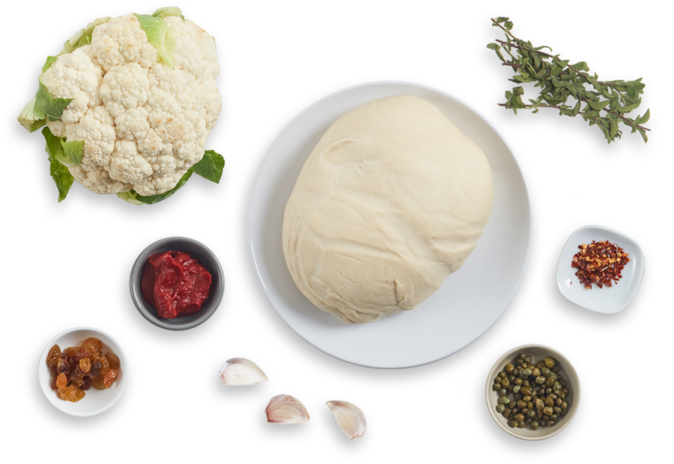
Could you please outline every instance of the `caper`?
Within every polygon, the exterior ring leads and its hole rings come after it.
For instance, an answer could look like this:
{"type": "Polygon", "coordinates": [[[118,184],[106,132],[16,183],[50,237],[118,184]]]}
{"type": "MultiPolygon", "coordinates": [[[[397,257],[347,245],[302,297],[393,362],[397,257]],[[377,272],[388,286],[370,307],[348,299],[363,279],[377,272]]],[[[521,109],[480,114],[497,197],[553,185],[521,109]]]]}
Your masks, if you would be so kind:
{"type": "Polygon", "coordinates": [[[554,400],[553,400],[549,397],[545,399],[545,404],[550,407],[554,406],[554,400]]]}
{"type": "Polygon", "coordinates": [[[503,378],[501,382],[501,386],[504,388],[509,388],[510,386],[510,382],[507,378],[503,378]]]}
{"type": "Polygon", "coordinates": [[[567,409],[568,405],[566,402],[562,402],[560,406],[563,410],[567,409]]]}
{"type": "Polygon", "coordinates": [[[547,378],[546,382],[546,386],[548,387],[552,387],[554,385],[555,381],[551,376],[547,378]]]}
{"type": "Polygon", "coordinates": [[[530,423],[534,420],[532,418],[528,418],[525,420],[526,424],[532,424],[530,423]]]}
{"type": "Polygon", "coordinates": [[[503,413],[503,415],[506,419],[507,418],[511,415],[511,410],[509,409],[507,407],[503,413]]]}
{"type": "Polygon", "coordinates": [[[546,367],[551,369],[551,368],[555,367],[555,363],[554,359],[548,356],[549,357],[545,357],[544,360],[546,367]]]}
{"type": "Polygon", "coordinates": [[[498,391],[501,389],[501,385],[500,382],[493,384],[493,390],[498,391]]]}
{"type": "Polygon", "coordinates": [[[521,386],[523,382],[524,381],[520,378],[516,378],[515,380],[515,384],[518,386],[521,386]]]}
{"type": "Polygon", "coordinates": [[[523,396],[519,393],[514,395],[514,398],[517,402],[517,400],[521,400],[523,396]]]}
{"type": "Polygon", "coordinates": [[[533,402],[529,401],[527,404],[527,408],[529,409],[533,409],[534,407],[534,406],[533,402]]]}
{"type": "Polygon", "coordinates": [[[522,400],[518,400],[517,403],[517,407],[521,409],[525,408],[527,407],[527,403],[522,400]]]}
{"type": "Polygon", "coordinates": [[[499,391],[499,396],[506,396],[508,392],[507,389],[501,388],[499,391]]]}
{"type": "Polygon", "coordinates": [[[524,378],[527,378],[532,375],[532,370],[528,368],[527,368],[520,370],[520,376],[524,378]]]}
{"type": "Polygon", "coordinates": [[[559,372],[559,368],[558,366],[554,366],[552,369],[553,372],[557,373],[559,372]]]}
{"type": "Polygon", "coordinates": [[[512,373],[512,372],[514,368],[513,364],[508,363],[505,367],[505,372],[509,374],[512,373]]]}
{"type": "Polygon", "coordinates": [[[526,423],[523,421],[521,422],[519,422],[518,427],[519,428],[524,428],[526,427],[526,423]]]}
{"type": "Polygon", "coordinates": [[[532,375],[536,377],[540,376],[541,374],[541,373],[540,369],[536,367],[532,371],[532,375]]]}
{"type": "Polygon", "coordinates": [[[562,409],[560,408],[562,407],[556,406],[552,408],[554,409],[553,410],[555,414],[561,414],[562,409]]]}
{"type": "Polygon", "coordinates": [[[517,376],[519,375],[520,370],[516,368],[514,370],[513,368],[512,375],[517,376]]]}
{"type": "Polygon", "coordinates": [[[519,412],[517,408],[515,407],[514,406],[511,410],[512,414],[517,414],[519,412]]]}
{"type": "Polygon", "coordinates": [[[524,380],[523,382],[523,386],[530,387],[531,385],[529,380],[524,380]]]}
{"type": "Polygon", "coordinates": [[[525,417],[523,414],[518,414],[514,416],[514,419],[519,422],[520,422],[524,421],[525,417]]]}
{"type": "Polygon", "coordinates": [[[548,377],[551,373],[550,369],[546,367],[543,367],[541,370],[541,374],[546,377],[548,377]]]}
{"type": "Polygon", "coordinates": [[[507,374],[504,372],[502,370],[499,374],[499,376],[502,380],[503,379],[507,377],[507,374]]]}
{"type": "Polygon", "coordinates": [[[545,406],[544,407],[544,403],[541,399],[537,398],[535,401],[535,405],[537,410],[542,410],[545,406]]]}
{"type": "Polygon", "coordinates": [[[529,402],[531,401],[531,396],[527,395],[523,397],[523,400],[528,403],[529,402]]]}
{"type": "Polygon", "coordinates": [[[527,355],[524,353],[520,353],[519,358],[520,359],[522,360],[525,359],[527,355]]]}
{"type": "Polygon", "coordinates": [[[558,393],[558,397],[562,399],[565,399],[566,398],[566,394],[562,391],[563,392],[558,393]]]}
{"type": "Polygon", "coordinates": [[[537,376],[535,380],[537,384],[539,384],[540,385],[545,383],[546,381],[545,377],[541,376],[537,376]]]}
{"type": "Polygon", "coordinates": [[[524,386],[521,388],[521,392],[525,395],[531,395],[532,391],[530,387],[528,386],[524,386]]]}
{"type": "Polygon", "coordinates": [[[551,416],[553,413],[553,408],[551,407],[545,407],[543,410],[543,414],[549,416],[551,416]]]}
{"type": "Polygon", "coordinates": [[[499,397],[499,403],[502,404],[507,405],[510,403],[510,399],[506,396],[503,396],[499,397]]]}
{"type": "Polygon", "coordinates": [[[557,398],[555,401],[555,403],[557,406],[561,406],[563,402],[561,398],[557,398]]]}
{"type": "Polygon", "coordinates": [[[512,390],[514,394],[519,394],[519,393],[521,389],[522,388],[518,385],[515,385],[512,390]]]}
{"type": "Polygon", "coordinates": [[[527,414],[529,411],[529,409],[525,407],[526,408],[522,408],[521,411],[522,414],[527,414]]]}
{"type": "Polygon", "coordinates": [[[508,420],[508,425],[512,428],[514,428],[518,426],[518,422],[514,420],[510,420],[509,422],[508,420]]]}
{"type": "Polygon", "coordinates": [[[532,410],[529,410],[527,413],[527,417],[529,418],[533,418],[536,417],[536,412],[532,410]]]}
{"type": "Polygon", "coordinates": [[[539,422],[535,420],[536,421],[532,421],[530,425],[533,430],[538,430],[539,428],[539,422]]]}
{"type": "Polygon", "coordinates": [[[525,362],[529,364],[531,364],[532,360],[533,359],[529,356],[526,356],[524,359],[525,362]]]}

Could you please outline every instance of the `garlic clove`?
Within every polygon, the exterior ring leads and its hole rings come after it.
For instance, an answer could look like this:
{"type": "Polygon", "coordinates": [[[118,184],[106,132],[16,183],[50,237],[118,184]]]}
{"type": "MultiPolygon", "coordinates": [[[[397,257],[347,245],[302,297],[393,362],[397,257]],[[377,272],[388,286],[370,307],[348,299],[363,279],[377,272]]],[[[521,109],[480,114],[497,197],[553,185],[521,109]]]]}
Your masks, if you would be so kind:
{"type": "Polygon", "coordinates": [[[366,420],[361,410],[356,406],[348,402],[342,401],[328,401],[326,404],[329,408],[341,429],[351,440],[363,436],[366,429],[366,420]]]}
{"type": "Polygon", "coordinates": [[[310,418],[306,409],[300,401],[289,395],[277,395],[271,399],[266,409],[267,419],[269,423],[288,424],[298,423],[308,421],[310,418]]]}
{"type": "Polygon", "coordinates": [[[223,385],[228,386],[238,386],[251,385],[268,381],[267,377],[261,369],[253,362],[245,358],[232,358],[227,361],[220,371],[220,375],[223,385]]]}

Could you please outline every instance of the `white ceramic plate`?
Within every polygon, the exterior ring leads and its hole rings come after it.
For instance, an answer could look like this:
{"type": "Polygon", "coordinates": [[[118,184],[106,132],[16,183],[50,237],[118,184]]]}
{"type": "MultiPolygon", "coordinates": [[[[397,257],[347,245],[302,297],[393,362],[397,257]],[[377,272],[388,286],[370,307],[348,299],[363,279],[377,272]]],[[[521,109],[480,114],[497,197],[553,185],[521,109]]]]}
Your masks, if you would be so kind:
{"type": "Polygon", "coordinates": [[[441,91],[418,84],[399,82],[378,82],[359,85],[336,92],[313,104],[291,121],[272,144],[260,167],[250,198],[248,217],[248,239],[254,265],[267,297],[280,316],[297,334],[322,351],[347,362],[376,368],[403,368],[426,364],[446,357],[462,349],[485,333],[501,316],[515,295],[523,278],[529,257],[531,230],[531,211],[528,193],[522,173],[510,149],[494,128],[467,105],[441,91]],[[297,289],[286,266],[282,249],[281,234],[284,209],[303,164],[319,140],[332,123],[344,114],[361,105],[383,97],[407,94],[423,98],[437,107],[485,151],[492,167],[494,182],[494,202],[492,214],[475,249],[461,269],[448,277],[441,288],[414,310],[397,314],[369,324],[349,325],[317,308],[297,289]]]}
{"type": "Polygon", "coordinates": [[[569,301],[584,308],[604,314],[616,314],[627,308],[635,298],[642,282],[645,270],[645,262],[643,253],[636,241],[618,231],[606,227],[590,225],[581,228],[573,233],[565,245],[559,260],[557,270],[557,287],[561,294],[569,301]],[[577,270],[571,267],[572,258],[578,251],[578,245],[590,244],[593,240],[598,241],[607,240],[622,248],[628,255],[630,260],[622,271],[622,278],[611,287],[585,289],[575,274],[577,270]]]}

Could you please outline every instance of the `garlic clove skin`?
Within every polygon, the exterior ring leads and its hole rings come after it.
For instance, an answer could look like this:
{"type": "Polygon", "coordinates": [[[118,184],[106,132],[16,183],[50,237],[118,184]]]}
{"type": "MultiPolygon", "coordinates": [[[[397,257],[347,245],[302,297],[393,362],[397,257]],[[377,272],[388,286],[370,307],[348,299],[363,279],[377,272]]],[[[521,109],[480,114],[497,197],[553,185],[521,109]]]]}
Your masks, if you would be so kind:
{"type": "Polygon", "coordinates": [[[227,361],[220,371],[220,375],[223,385],[228,386],[243,386],[257,384],[269,380],[264,373],[255,363],[245,358],[232,358],[227,361]]]}
{"type": "Polygon", "coordinates": [[[293,424],[308,421],[310,418],[306,409],[300,401],[289,395],[277,395],[271,399],[266,409],[267,420],[269,423],[284,424],[293,424]]]}
{"type": "Polygon", "coordinates": [[[366,429],[366,420],[364,415],[358,407],[348,402],[342,401],[328,401],[326,404],[332,413],[342,431],[352,440],[363,436],[366,429]]]}

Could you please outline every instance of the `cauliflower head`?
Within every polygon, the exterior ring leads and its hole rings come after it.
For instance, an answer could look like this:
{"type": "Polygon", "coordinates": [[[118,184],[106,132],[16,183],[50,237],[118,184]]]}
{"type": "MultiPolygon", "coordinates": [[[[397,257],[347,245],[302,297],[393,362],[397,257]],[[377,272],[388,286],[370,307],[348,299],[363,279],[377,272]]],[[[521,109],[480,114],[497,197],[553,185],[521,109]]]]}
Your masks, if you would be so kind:
{"type": "MultiPolygon", "coordinates": [[[[43,132],[48,141],[47,148],[53,168],[53,157],[64,166],[74,179],[93,192],[101,194],[115,193],[126,200],[170,194],[172,189],[182,186],[192,172],[194,166],[204,159],[207,138],[216,123],[222,107],[222,101],[215,80],[220,73],[214,38],[191,21],[183,19],[178,8],[159,9],[153,16],[128,15],[110,19],[103,18],[96,21],[70,39],[59,56],[49,58],[39,79],[40,87],[32,106],[28,104],[18,119],[31,131],[41,126],[42,116],[47,127],[43,132]],[[60,153],[51,152],[47,133],[61,141],[60,153]],[[76,155],[67,156],[68,149],[76,155]]],[[[203,161],[221,172],[208,180],[219,181],[224,162],[213,158],[217,153],[210,151],[209,159],[203,161]]],[[[58,143],[52,143],[55,152],[59,152],[58,143]]]]}

